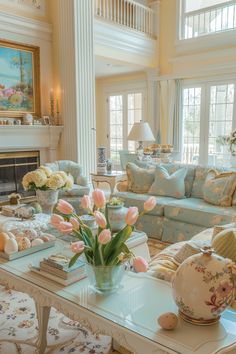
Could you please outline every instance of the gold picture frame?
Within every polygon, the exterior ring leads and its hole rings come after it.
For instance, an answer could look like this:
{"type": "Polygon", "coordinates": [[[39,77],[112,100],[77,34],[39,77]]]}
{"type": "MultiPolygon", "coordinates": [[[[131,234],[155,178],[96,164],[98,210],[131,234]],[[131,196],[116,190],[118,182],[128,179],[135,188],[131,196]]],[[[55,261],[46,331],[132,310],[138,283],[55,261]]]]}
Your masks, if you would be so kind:
{"type": "Polygon", "coordinates": [[[2,40],[0,40],[0,117],[10,117],[21,118],[24,114],[29,113],[37,116],[41,116],[40,82],[40,49],[39,47],[2,40]]]}

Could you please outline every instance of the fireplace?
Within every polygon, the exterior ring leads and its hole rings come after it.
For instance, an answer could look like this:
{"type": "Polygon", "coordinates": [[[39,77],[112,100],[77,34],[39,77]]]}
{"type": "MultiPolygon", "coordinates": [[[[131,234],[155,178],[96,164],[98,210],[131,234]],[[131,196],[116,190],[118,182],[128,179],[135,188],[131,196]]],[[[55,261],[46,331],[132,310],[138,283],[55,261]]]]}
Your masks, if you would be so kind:
{"type": "Polygon", "coordinates": [[[8,195],[14,192],[19,193],[24,197],[32,196],[36,193],[33,192],[28,192],[24,191],[23,187],[21,182],[23,177],[27,172],[32,171],[38,168],[40,164],[40,156],[39,151],[21,151],[17,152],[0,152],[0,200],[6,200],[8,195]]]}

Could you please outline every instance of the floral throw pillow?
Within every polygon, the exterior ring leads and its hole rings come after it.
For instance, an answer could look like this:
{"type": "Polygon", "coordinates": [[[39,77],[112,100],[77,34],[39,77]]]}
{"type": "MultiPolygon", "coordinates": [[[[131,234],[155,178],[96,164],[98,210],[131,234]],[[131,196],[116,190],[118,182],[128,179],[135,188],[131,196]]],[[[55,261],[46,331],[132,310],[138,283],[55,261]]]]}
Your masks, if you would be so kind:
{"type": "Polygon", "coordinates": [[[152,195],[167,196],[176,198],[181,199],[181,198],[185,198],[185,180],[184,182],[187,172],[187,168],[182,168],[178,169],[175,173],[169,174],[167,170],[162,166],[156,166],[155,175],[155,179],[151,187],[148,192],[148,193],[152,195]]]}
{"type": "Polygon", "coordinates": [[[211,204],[226,207],[232,205],[232,197],[236,187],[236,172],[227,172],[219,173],[216,171],[211,169],[208,172],[203,188],[203,196],[205,201],[211,204]]]}
{"type": "Polygon", "coordinates": [[[135,193],[147,193],[154,180],[155,174],[155,169],[146,169],[138,167],[136,164],[132,163],[128,163],[126,166],[127,179],[128,185],[128,190],[135,193]]]}

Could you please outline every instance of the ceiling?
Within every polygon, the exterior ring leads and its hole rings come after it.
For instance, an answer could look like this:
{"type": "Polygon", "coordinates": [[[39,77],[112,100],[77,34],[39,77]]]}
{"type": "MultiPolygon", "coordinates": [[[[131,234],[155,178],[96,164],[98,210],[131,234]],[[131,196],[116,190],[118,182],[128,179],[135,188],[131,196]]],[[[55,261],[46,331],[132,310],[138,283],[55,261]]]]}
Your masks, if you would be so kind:
{"type": "Polygon", "coordinates": [[[116,61],[109,59],[105,59],[97,58],[96,56],[95,61],[95,72],[96,78],[104,77],[122,74],[130,73],[144,70],[145,69],[141,66],[130,64],[124,62],[116,61]]]}

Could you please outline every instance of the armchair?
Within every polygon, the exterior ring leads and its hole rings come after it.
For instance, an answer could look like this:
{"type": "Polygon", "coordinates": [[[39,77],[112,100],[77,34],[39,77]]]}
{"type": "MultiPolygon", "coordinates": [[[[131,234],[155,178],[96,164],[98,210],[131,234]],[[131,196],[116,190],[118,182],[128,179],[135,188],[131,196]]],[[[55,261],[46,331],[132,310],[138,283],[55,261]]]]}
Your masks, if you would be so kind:
{"type": "Polygon", "coordinates": [[[80,205],[81,199],[85,194],[89,194],[89,187],[87,178],[83,175],[82,171],[82,167],[77,163],[69,160],[61,160],[51,163],[46,163],[45,166],[49,168],[54,172],[59,171],[63,171],[73,176],[74,180],[74,184],[72,190],[59,190],[59,198],[63,198],[73,205],[77,213],[83,214],[83,210],[80,205]]]}

